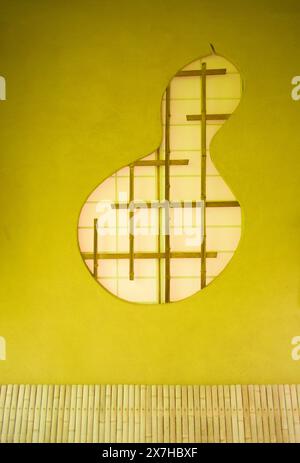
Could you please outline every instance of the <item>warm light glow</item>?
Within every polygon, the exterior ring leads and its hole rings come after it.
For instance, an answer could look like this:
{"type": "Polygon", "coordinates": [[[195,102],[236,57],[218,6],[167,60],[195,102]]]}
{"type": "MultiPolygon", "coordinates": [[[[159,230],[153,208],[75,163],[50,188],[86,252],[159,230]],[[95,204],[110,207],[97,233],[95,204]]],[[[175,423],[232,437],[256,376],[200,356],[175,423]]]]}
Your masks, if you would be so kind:
{"type": "MultiPolygon", "coordinates": [[[[241,97],[241,80],[239,72],[228,60],[215,54],[195,61],[184,68],[183,71],[200,70],[205,62],[207,71],[214,69],[227,69],[224,75],[206,75],[206,141],[207,155],[205,180],[201,177],[201,158],[203,150],[201,111],[203,107],[201,97],[203,91],[201,75],[191,76],[175,76],[170,83],[170,124],[166,128],[165,117],[167,99],[165,93],[162,104],[163,138],[161,145],[157,151],[138,160],[166,161],[166,131],[169,133],[170,161],[189,161],[178,165],[170,165],[170,280],[169,301],[177,301],[190,296],[201,289],[201,242],[203,238],[204,214],[206,235],[205,240],[206,252],[215,254],[206,258],[206,275],[202,289],[221,273],[232,257],[240,239],[241,227],[241,211],[236,199],[230,189],[214,166],[210,157],[209,147],[212,139],[238,105],[241,97]],[[197,201],[198,207],[172,207],[172,202],[197,201]],[[202,202],[201,185],[204,180],[206,185],[206,208],[198,206],[202,202]],[[199,253],[195,256],[179,255],[182,253],[199,253]],[[190,120],[189,116],[200,116],[197,120],[190,120]],[[222,116],[209,119],[209,115],[224,115],[222,116]]],[[[139,166],[133,165],[134,178],[130,189],[130,167],[123,167],[113,175],[102,182],[91,194],[81,210],[78,228],[79,246],[86,265],[100,284],[116,296],[129,301],[144,303],[166,303],[166,256],[165,223],[166,207],[157,207],[158,203],[165,200],[166,165],[139,166]],[[132,191],[135,200],[145,204],[143,208],[135,207],[132,212],[127,208],[132,191]],[[95,254],[95,236],[94,219],[98,219],[97,238],[97,254],[95,254]],[[151,258],[136,257],[135,253],[152,253],[151,258]],[[130,220],[134,228],[133,238],[130,245],[130,220]],[[130,271],[130,254],[133,262],[130,271]]]]}

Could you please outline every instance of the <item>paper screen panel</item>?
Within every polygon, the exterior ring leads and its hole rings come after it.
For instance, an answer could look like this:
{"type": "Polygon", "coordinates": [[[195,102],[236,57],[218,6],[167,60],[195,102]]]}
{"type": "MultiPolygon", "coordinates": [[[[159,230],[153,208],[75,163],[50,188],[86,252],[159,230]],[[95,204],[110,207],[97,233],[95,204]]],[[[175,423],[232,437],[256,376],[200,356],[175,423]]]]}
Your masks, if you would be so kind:
{"type": "Polygon", "coordinates": [[[137,303],[156,303],[173,302],[186,298],[203,289],[221,273],[231,259],[238,245],[241,232],[241,209],[231,189],[213,164],[209,148],[213,138],[236,108],[240,100],[242,87],[240,74],[234,65],[221,56],[213,54],[189,64],[173,77],[163,97],[161,110],[163,135],[161,144],[154,152],[135,160],[128,166],[120,166],[119,170],[100,184],[90,195],[81,210],[78,227],[78,240],[81,253],[89,271],[102,286],[119,298],[137,303]],[[205,108],[205,124],[203,133],[201,111],[205,108]],[[204,85],[206,89],[206,99],[202,101],[204,85]],[[187,75],[186,71],[198,74],[193,76],[187,75]],[[205,155],[205,167],[203,171],[203,155],[205,155]],[[213,69],[216,75],[211,75],[213,69]],[[144,164],[138,165],[141,160],[144,164]]]}

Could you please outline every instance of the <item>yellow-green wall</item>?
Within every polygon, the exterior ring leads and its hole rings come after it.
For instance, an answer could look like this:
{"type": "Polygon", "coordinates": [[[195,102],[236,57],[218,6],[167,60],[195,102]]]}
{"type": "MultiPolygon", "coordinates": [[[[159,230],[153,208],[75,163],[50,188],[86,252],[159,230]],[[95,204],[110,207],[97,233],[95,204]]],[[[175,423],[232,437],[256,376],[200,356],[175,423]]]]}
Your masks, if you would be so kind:
{"type": "Polygon", "coordinates": [[[300,334],[299,276],[299,233],[300,103],[290,98],[292,76],[300,75],[300,5],[298,0],[123,0],[54,0],[0,0],[0,73],[7,79],[7,102],[0,101],[1,210],[0,246],[1,252],[0,333],[7,341],[7,361],[0,361],[0,382],[121,383],[163,383],[300,382],[300,363],[291,359],[291,338],[300,334]],[[212,153],[216,165],[240,202],[243,210],[243,230],[241,243],[229,266],[208,288],[185,301],[163,306],[135,305],[118,300],[93,281],[81,259],[77,243],[77,220],[83,202],[96,185],[121,166],[154,150],[160,142],[160,103],[165,86],[176,71],[190,61],[209,52],[209,43],[239,67],[245,83],[245,91],[239,108],[214,139],[212,153]]]}

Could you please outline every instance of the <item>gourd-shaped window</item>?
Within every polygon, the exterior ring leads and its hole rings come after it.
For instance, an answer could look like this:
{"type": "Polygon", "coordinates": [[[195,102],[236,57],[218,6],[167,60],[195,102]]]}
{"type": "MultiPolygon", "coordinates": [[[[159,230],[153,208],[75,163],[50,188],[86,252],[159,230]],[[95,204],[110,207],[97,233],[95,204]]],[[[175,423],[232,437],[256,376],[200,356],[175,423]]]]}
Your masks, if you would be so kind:
{"type": "Polygon", "coordinates": [[[142,303],[164,303],[181,300],[203,289],[220,274],[232,257],[240,239],[241,227],[241,212],[239,203],[211,160],[210,145],[212,139],[236,108],[241,98],[241,77],[235,66],[220,55],[213,54],[190,63],[175,75],[166,90],[162,102],[163,135],[161,144],[155,152],[135,160],[129,165],[122,168],[106,179],[91,193],[81,211],[78,228],[79,245],[82,257],[93,277],[111,293],[125,300],[142,303]]]}

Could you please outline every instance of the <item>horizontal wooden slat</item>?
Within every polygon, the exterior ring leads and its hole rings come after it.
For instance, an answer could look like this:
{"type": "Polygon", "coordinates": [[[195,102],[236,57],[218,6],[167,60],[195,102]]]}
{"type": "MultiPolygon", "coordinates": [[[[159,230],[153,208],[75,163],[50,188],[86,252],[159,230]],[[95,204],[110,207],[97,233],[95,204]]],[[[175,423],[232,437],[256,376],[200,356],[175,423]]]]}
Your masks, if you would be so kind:
{"type": "MultiPolygon", "coordinates": [[[[231,114],[207,114],[205,117],[207,121],[220,120],[225,120],[229,119],[230,115],[231,114]]],[[[201,121],[202,119],[202,114],[196,114],[194,115],[187,115],[186,117],[187,121],[201,121]]]]}
{"type": "MultiPolygon", "coordinates": [[[[165,160],[141,160],[133,163],[132,165],[137,166],[164,166],[166,162],[165,160]]],[[[189,164],[189,160],[187,159],[180,159],[178,160],[170,160],[168,165],[173,166],[187,165],[189,164]]]]}
{"type": "MultiPolygon", "coordinates": [[[[160,201],[134,201],[130,203],[126,202],[127,203],[112,203],[111,206],[112,209],[129,209],[130,207],[139,209],[154,208],[166,208],[166,202],[164,201],[158,202],[160,201]]],[[[169,206],[171,208],[196,208],[202,206],[202,201],[178,201],[170,201],[169,206]]],[[[206,201],[206,207],[240,207],[239,201],[206,201]]]]}
{"type": "MultiPolygon", "coordinates": [[[[146,252],[134,252],[134,259],[161,259],[165,258],[165,252],[158,253],[146,252]]],[[[106,252],[108,253],[98,253],[97,256],[98,259],[129,259],[130,255],[129,253],[112,253],[106,252]]],[[[170,257],[174,259],[179,258],[201,258],[201,252],[171,252],[170,257]]],[[[94,253],[89,252],[85,252],[81,254],[85,260],[89,260],[93,258],[94,253]]],[[[206,253],[206,258],[216,258],[218,252],[212,251],[206,253]]]]}
{"type": "MultiPolygon", "coordinates": [[[[198,76],[202,76],[203,74],[202,70],[186,70],[184,71],[180,71],[174,76],[179,77],[185,77],[198,76]]],[[[207,76],[218,75],[223,75],[227,72],[225,68],[220,68],[222,69],[207,69],[205,73],[207,76]]]]}

